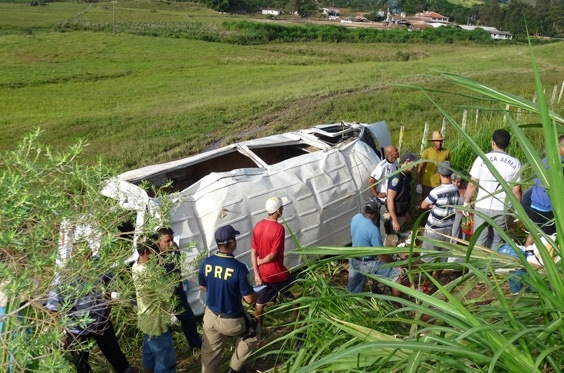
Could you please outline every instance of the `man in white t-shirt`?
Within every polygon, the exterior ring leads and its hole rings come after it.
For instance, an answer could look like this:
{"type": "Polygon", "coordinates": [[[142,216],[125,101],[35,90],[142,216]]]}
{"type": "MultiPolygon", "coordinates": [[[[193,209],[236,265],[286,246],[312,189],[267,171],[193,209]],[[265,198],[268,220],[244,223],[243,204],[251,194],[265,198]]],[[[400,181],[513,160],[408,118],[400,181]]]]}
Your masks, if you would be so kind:
{"type": "Polygon", "coordinates": [[[369,180],[369,186],[372,194],[384,201],[386,197],[388,181],[385,180],[388,175],[394,172],[398,169],[398,164],[397,160],[399,157],[399,153],[398,148],[392,145],[387,145],[384,149],[385,158],[381,160],[371,174],[369,180]]]}
{"type": "Polygon", "coordinates": [[[377,197],[380,201],[379,225],[381,237],[385,237],[385,230],[383,220],[384,220],[382,215],[387,212],[386,203],[388,184],[387,176],[399,169],[398,164],[399,153],[398,148],[392,145],[388,145],[384,149],[385,158],[381,160],[371,174],[368,185],[373,195],[377,197]]]}
{"type": "MultiPolygon", "coordinates": [[[[478,157],[474,162],[470,171],[472,182],[468,184],[464,200],[464,206],[468,208],[475,191],[479,188],[475,204],[474,226],[477,228],[485,222],[482,216],[486,216],[492,219],[502,229],[506,229],[506,214],[511,205],[499,182],[492,173],[483,159],[478,157]]],[[[512,190],[517,199],[521,201],[520,169],[522,164],[518,159],[509,155],[505,152],[510,142],[510,133],[503,129],[499,129],[494,132],[492,139],[492,151],[485,156],[501,176],[504,181],[512,185],[512,190]]],[[[501,238],[498,232],[492,226],[488,226],[481,233],[476,243],[487,248],[495,249],[501,245],[501,238]]]]}

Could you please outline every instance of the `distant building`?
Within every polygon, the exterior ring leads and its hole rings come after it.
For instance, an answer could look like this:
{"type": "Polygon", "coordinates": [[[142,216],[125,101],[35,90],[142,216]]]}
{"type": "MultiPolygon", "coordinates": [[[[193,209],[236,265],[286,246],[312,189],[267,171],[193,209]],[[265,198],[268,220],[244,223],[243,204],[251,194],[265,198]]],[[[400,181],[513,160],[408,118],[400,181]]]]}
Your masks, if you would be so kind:
{"type": "Polygon", "coordinates": [[[387,26],[399,25],[400,26],[407,27],[411,27],[411,23],[407,20],[406,16],[403,12],[399,15],[388,12],[386,19],[383,23],[387,26]]]}
{"type": "Polygon", "coordinates": [[[441,15],[441,14],[434,12],[430,11],[426,11],[422,13],[416,13],[414,17],[422,21],[424,21],[430,23],[447,23],[449,22],[449,18],[441,15]]]}
{"type": "Polygon", "coordinates": [[[353,21],[354,22],[369,22],[367,18],[362,16],[356,16],[352,19],[353,21]]]}
{"type": "Polygon", "coordinates": [[[496,28],[492,27],[483,26],[465,25],[459,25],[460,28],[468,31],[472,31],[476,29],[476,28],[480,28],[484,30],[490,34],[490,38],[492,39],[499,40],[511,40],[513,35],[509,32],[497,30],[496,28]]]}
{"type": "Polygon", "coordinates": [[[334,8],[322,8],[322,11],[324,15],[331,16],[338,18],[339,18],[340,14],[340,9],[334,8]]]}
{"type": "Polygon", "coordinates": [[[269,15],[280,16],[282,12],[280,10],[274,9],[264,8],[266,9],[262,9],[261,13],[264,15],[269,15]]]}

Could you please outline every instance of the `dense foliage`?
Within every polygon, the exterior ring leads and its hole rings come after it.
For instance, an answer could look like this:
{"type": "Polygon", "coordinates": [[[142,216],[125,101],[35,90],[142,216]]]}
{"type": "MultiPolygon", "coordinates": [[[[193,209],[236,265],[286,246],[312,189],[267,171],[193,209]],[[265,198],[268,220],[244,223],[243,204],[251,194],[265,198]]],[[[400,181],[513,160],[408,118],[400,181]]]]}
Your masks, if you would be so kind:
{"type": "Polygon", "coordinates": [[[527,27],[531,35],[535,35],[551,37],[560,37],[564,36],[564,2],[538,1],[535,6],[522,2],[511,2],[507,5],[501,5],[497,2],[493,1],[482,5],[479,9],[479,20],[481,24],[494,27],[511,32],[517,35],[527,35],[526,31],[527,27]]]}
{"type": "MultiPolygon", "coordinates": [[[[161,22],[154,22],[150,24],[128,23],[121,23],[118,29],[120,33],[127,33],[139,35],[161,37],[181,38],[246,45],[256,44],[319,41],[337,43],[341,42],[358,43],[436,43],[440,44],[458,42],[472,42],[486,44],[493,43],[488,33],[480,29],[469,31],[451,27],[431,28],[419,31],[410,31],[406,29],[397,29],[383,30],[371,28],[350,28],[328,25],[281,25],[273,23],[260,23],[248,21],[225,22],[220,28],[197,23],[174,24],[161,22]]],[[[107,23],[96,23],[80,19],[74,19],[65,21],[55,26],[55,30],[63,32],[70,31],[101,31],[110,32],[112,25],[107,23]]]]}
{"type": "MultiPolygon", "coordinates": [[[[123,213],[112,209],[112,204],[99,193],[101,182],[113,172],[101,163],[91,166],[84,166],[77,160],[86,144],[80,142],[67,151],[58,153],[39,143],[40,130],[27,135],[14,150],[3,152],[0,164],[0,280],[0,290],[5,312],[0,337],[0,371],[7,372],[10,365],[14,372],[63,372],[72,371],[61,347],[64,333],[63,320],[50,315],[43,307],[50,285],[55,280],[57,247],[61,239],[60,231],[63,220],[75,222],[84,221],[87,215],[88,224],[98,227],[100,235],[100,257],[106,271],[112,270],[117,276],[125,268],[124,258],[131,252],[131,246],[117,236],[117,224],[125,217],[123,213]]],[[[79,272],[83,278],[96,278],[100,274],[93,271],[92,261],[73,261],[73,277],[79,272]]],[[[63,273],[59,272],[59,281],[69,280],[63,273]]],[[[121,308],[116,301],[116,313],[121,308]]]]}

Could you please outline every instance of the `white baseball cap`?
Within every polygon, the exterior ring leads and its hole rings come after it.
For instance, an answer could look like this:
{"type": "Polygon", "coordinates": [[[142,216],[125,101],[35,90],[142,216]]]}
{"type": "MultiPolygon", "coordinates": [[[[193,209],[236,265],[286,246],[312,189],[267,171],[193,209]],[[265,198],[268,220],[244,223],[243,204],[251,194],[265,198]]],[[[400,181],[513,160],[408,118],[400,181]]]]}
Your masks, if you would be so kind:
{"type": "Polygon", "coordinates": [[[289,202],[288,198],[284,197],[280,198],[276,197],[271,197],[266,201],[265,206],[266,210],[268,214],[272,214],[279,210],[281,207],[287,205],[289,202]]]}

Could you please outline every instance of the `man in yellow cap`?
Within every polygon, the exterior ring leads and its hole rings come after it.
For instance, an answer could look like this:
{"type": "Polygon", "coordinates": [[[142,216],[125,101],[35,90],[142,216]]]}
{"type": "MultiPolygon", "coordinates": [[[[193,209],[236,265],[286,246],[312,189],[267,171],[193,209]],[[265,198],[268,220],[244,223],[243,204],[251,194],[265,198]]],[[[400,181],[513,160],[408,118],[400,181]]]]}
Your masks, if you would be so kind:
{"type": "Polygon", "coordinates": [[[434,131],[430,140],[433,144],[432,146],[424,150],[421,154],[421,160],[425,160],[425,162],[420,163],[417,170],[416,187],[416,192],[421,195],[422,201],[429,195],[430,191],[441,184],[440,175],[436,172],[440,162],[450,160],[450,151],[442,147],[444,138],[440,131],[434,131]]]}

